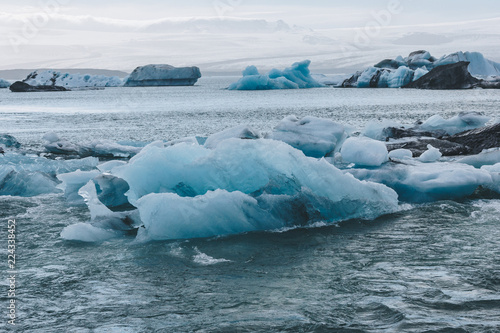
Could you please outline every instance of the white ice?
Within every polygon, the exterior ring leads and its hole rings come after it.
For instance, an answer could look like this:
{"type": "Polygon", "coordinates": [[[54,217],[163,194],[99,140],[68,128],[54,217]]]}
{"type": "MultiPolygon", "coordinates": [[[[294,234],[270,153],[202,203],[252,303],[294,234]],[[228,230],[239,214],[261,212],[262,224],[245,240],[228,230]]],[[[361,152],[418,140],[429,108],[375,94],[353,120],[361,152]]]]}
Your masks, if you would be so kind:
{"type": "Polygon", "coordinates": [[[426,131],[443,131],[449,135],[453,135],[465,131],[482,127],[492,118],[480,114],[475,112],[461,112],[460,114],[449,119],[445,119],[439,115],[435,115],[426,120],[424,123],[419,126],[420,129],[426,131]]]}
{"type": "Polygon", "coordinates": [[[204,147],[212,149],[217,147],[218,144],[223,141],[228,139],[235,138],[241,139],[252,140],[258,139],[262,137],[262,134],[258,131],[254,129],[247,125],[239,125],[214,134],[208,137],[204,144],[204,147]]]}
{"type": "Polygon", "coordinates": [[[380,166],[388,161],[388,153],[386,145],[382,142],[365,137],[349,137],[343,144],[341,150],[342,159],[348,163],[353,163],[357,166],[363,166],[376,167],[380,166]]]}
{"type": "Polygon", "coordinates": [[[283,119],[273,130],[268,136],[268,138],[285,142],[293,147],[303,151],[305,155],[318,158],[329,155],[340,147],[347,136],[344,126],[330,120],[309,116],[299,119],[295,116],[291,115],[283,119]]]}
{"type": "Polygon", "coordinates": [[[423,153],[418,159],[420,161],[424,163],[430,163],[435,162],[441,158],[442,154],[439,149],[436,148],[429,144],[427,147],[429,149],[423,153]]]}
{"type": "Polygon", "coordinates": [[[101,87],[116,87],[124,85],[122,79],[116,76],[110,77],[102,75],[76,74],[63,73],[53,70],[49,70],[41,72],[35,71],[29,74],[27,78],[22,81],[33,86],[44,85],[51,85],[62,86],[66,88],[101,87]]]}

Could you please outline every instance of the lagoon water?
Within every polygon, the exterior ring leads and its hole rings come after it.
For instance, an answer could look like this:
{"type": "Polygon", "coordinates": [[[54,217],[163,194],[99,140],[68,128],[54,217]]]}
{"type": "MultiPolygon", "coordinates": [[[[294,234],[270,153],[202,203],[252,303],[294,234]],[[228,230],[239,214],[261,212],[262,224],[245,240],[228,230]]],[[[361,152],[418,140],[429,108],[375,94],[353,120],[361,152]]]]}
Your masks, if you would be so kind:
{"type": "MultiPolygon", "coordinates": [[[[320,223],[309,227],[182,241],[138,242],[133,235],[92,244],[66,241],[59,235],[65,226],[91,220],[87,207],[69,207],[62,194],[43,195],[30,198],[0,196],[1,255],[7,255],[7,219],[15,219],[17,224],[17,331],[30,332],[500,332],[500,198],[490,193],[477,193],[464,200],[408,205],[400,212],[369,221],[351,220],[335,225],[320,223]]],[[[448,91],[427,91],[392,89],[341,89],[325,88],[294,91],[228,91],[223,89],[236,79],[231,77],[204,77],[193,87],[121,88],[53,93],[14,94],[0,89],[0,132],[14,135],[27,149],[42,151],[42,135],[52,131],[75,143],[101,139],[148,142],[197,135],[205,136],[235,125],[246,124],[267,132],[287,115],[324,117],[360,129],[371,119],[389,119],[410,124],[437,114],[447,118],[463,111],[477,111],[499,119],[500,93],[494,90],[448,91]]],[[[7,290],[6,273],[2,273],[2,287],[7,290]]],[[[7,299],[2,295],[2,308],[6,309],[7,299]]]]}

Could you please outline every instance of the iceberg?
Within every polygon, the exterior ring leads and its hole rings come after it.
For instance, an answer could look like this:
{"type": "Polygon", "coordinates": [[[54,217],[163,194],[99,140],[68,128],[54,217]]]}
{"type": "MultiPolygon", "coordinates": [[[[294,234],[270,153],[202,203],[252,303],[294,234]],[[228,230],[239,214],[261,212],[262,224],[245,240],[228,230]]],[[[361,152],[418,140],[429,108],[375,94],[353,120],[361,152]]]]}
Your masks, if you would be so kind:
{"type": "Polygon", "coordinates": [[[337,221],[354,218],[372,218],[398,210],[398,202],[396,193],[383,185],[359,181],[325,161],[307,157],[300,151],[282,142],[264,139],[254,140],[229,139],[221,142],[213,149],[185,143],[166,147],[158,142],[146,147],[125,165],[114,168],[111,173],[127,182],[130,188],[127,193],[128,201],[138,209],[147,233],[153,239],[163,239],[204,237],[303,224],[319,221],[337,221]]]}
{"type": "Polygon", "coordinates": [[[75,171],[79,169],[87,171],[95,168],[98,163],[98,159],[90,157],[78,160],[52,160],[36,156],[31,156],[8,152],[3,155],[0,154],[0,195],[8,195],[29,197],[43,194],[59,192],[61,190],[57,187],[59,183],[56,177],[59,174],[67,173],[75,171]]]}
{"type": "Polygon", "coordinates": [[[377,169],[349,169],[348,172],[361,180],[365,180],[383,184],[391,188],[397,192],[401,201],[410,202],[430,202],[440,200],[450,200],[463,198],[469,196],[480,186],[488,187],[492,184],[493,180],[489,172],[485,170],[480,170],[468,165],[457,163],[440,162],[438,163],[427,163],[411,162],[414,164],[387,164],[377,169]]]}
{"type": "Polygon", "coordinates": [[[283,119],[273,130],[267,137],[268,138],[284,142],[301,151],[307,156],[319,158],[326,156],[339,149],[343,142],[347,136],[344,126],[327,119],[323,119],[315,117],[309,116],[299,119],[295,116],[291,115],[283,119]]]}
{"type": "Polygon", "coordinates": [[[471,165],[477,168],[480,168],[484,166],[492,165],[500,163],[500,148],[494,148],[490,149],[487,149],[476,155],[467,156],[460,159],[456,162],[471,165]]]}
{"type": "Polygon", "coordinates": [[[391,151],[388,156],[390,160],[398,160],[411,159],[413,158],[413,154],[411,150],[405,149],[398,149],[391,151]]]}
{"type": "Polygon", "coordinates": [[[43,138],[46,142],[44,146],[47,152],[57,155],[63,155],[85,157],[91,156],[95,157],[112,158],[129,158],[137,154],[143,147],[140,147],[124,145],[107,140],[96,140],[88,143],[78,144],[74,144],[65,140],[60,138],[56,133],[46,133],[43,138]]]}
{"type": "Polygon", "coordinates": [[[4,88],[8,88],[11,84],[10,82],[0,78],[0,89],[4,88]]]}
{"type": "Polygon", "coordinates": [[[376,167],[380,166],[388,161],[388,151],[386,146],[383,142],[364,137],[350,137],[343,143],[341,150],[341,155],[344,162],[353,163],[357,166],[376,167]]]}
{"type": "Polygon", "coordinates": [[[180,68],[164,64],[156,65],[152,65],[140,66],[135,69],[126,80],[124,86],[129,87],[158,86],[193,86],[201,76],[200,68],[196,67],[182,67],[180,68]]]}
{"type": "Polygon", "coordinates": [[[466,89],[474,87],[491,88],[500,88],[500,80],[496,77],[500,76],[500,64],[487,59],[479,52],[458,52],[444,56],[439,59],[432,56],[427,50],[414,51],[406,58],[399,56],[395,59],[386,59],[373,66],[352,75],[338,86],[346,88],[354,87],[361,88],[399,88],[404,87],[426,89],[466,89]]]}
{"type": "Polygon", "coordinates": [[[204,147],[209,148],[215,148],[221,142],[228,139],[233,138],[252,140],[258,139],[262,137],[261,133],[253,129],[249,126],[245,125],[241,125],[231,128],[227,129],[221,132],[213,134],[207,138],[204,144],[204,147]]]}
{"type": "Polygon", "coordinates": [[[102,75],[76,74],[63,73],[54,70],[41,71],[35,71],[29,74],[22,82],[33,86],[57,86],[71,89],[72,88],[97,87],[118,87],[123,85],[123,80],[116,76],[110,77],[102,75]]]}
{"type": "Polygon", "coordinates": [[[62,182],[58,187],[59,188],[64,191],[64,194],[68,203],[72,205],[79,205],[84,204],[83,198],[78,193],[81,187],[87,184],[88,182],[101,174],[99,170],[84,171],[78,170],[70,173],[61,174],[57,175],[57,179],[62,182]]]}
{"type": "Polygon", "coordinates": [[[442,157],[442,154],[439,149],[436,148],[429,144],[427,147],[429,149],[423,153],[418,159],[420,161],[424,163],[428,163],[435,162],[442,157]]]}
{"type": "Polygon", "coordinates": [[[261,75],[255,66],[248,66],[243,72],[243,77],[238,81],[232,84],[227,88],[230,90],[260,90],[283,89],[299,89],[323,87],[325,86],[312,77],[310,73],[309,66],[311,62],[308,60],[294,63],[291,67],[289,67],[283,70],[273,69],[266,75],[261,75]]]}
{"type": "Polygon", "coordinates": [[[480,114],[476,112],[462,112],[457,115],[449,119],[445,119],[439,115],[435,115],[431,117],[424,122],[419,126],[419,129],[425,131],[442,131],[448,135],[455,135],[455,134],[482,127],[484,127],[491,118],[480,114]]]}
{"type": "Polygon", "coordinates": [[[494,191],[500,194],[500,163],[498,163],[494,165],[488,165],[481,167],[481,171],[482,170],[489,172],[492,178],[492,182],[487,186],[486,187],[493,191],[494,191]]]}

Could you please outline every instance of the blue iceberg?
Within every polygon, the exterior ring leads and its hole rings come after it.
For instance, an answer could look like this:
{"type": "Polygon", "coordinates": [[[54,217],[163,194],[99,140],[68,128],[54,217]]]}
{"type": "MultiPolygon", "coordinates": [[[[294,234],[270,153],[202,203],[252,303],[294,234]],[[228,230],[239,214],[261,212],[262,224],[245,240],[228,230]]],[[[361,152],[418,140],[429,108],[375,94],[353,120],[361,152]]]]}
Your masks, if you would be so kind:
{"type": "Polygon", "coordinates": [[[227,88],[230,90],[260,90],[283,89],[299,89],[325,87],[311,76],[309,68],[310,60],[306,60],[304,61],[295,63],[290,67],[283,70],[273,69],[266,75],[261,75],[255,66],[248,66],[243,72],[243,77],[238,81],[232,84],[227,88]]]}

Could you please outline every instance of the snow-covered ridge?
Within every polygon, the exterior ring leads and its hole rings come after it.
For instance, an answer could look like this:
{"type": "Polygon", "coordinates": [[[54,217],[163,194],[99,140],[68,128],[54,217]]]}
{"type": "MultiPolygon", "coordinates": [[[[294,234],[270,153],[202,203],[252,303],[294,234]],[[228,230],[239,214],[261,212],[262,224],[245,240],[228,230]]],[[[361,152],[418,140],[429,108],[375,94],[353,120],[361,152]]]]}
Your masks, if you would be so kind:
{"type": "Polygon", "coordinates": [[[103,75],[75,74],[63,73],[53,70],[48,70],[41,72],[35,71],[29,74],[23,82],[33,86],[59,86],[67,88],[94,87],[116,87],[124,85],[122,79],[116,76],[109,77],[103,75]]]}

